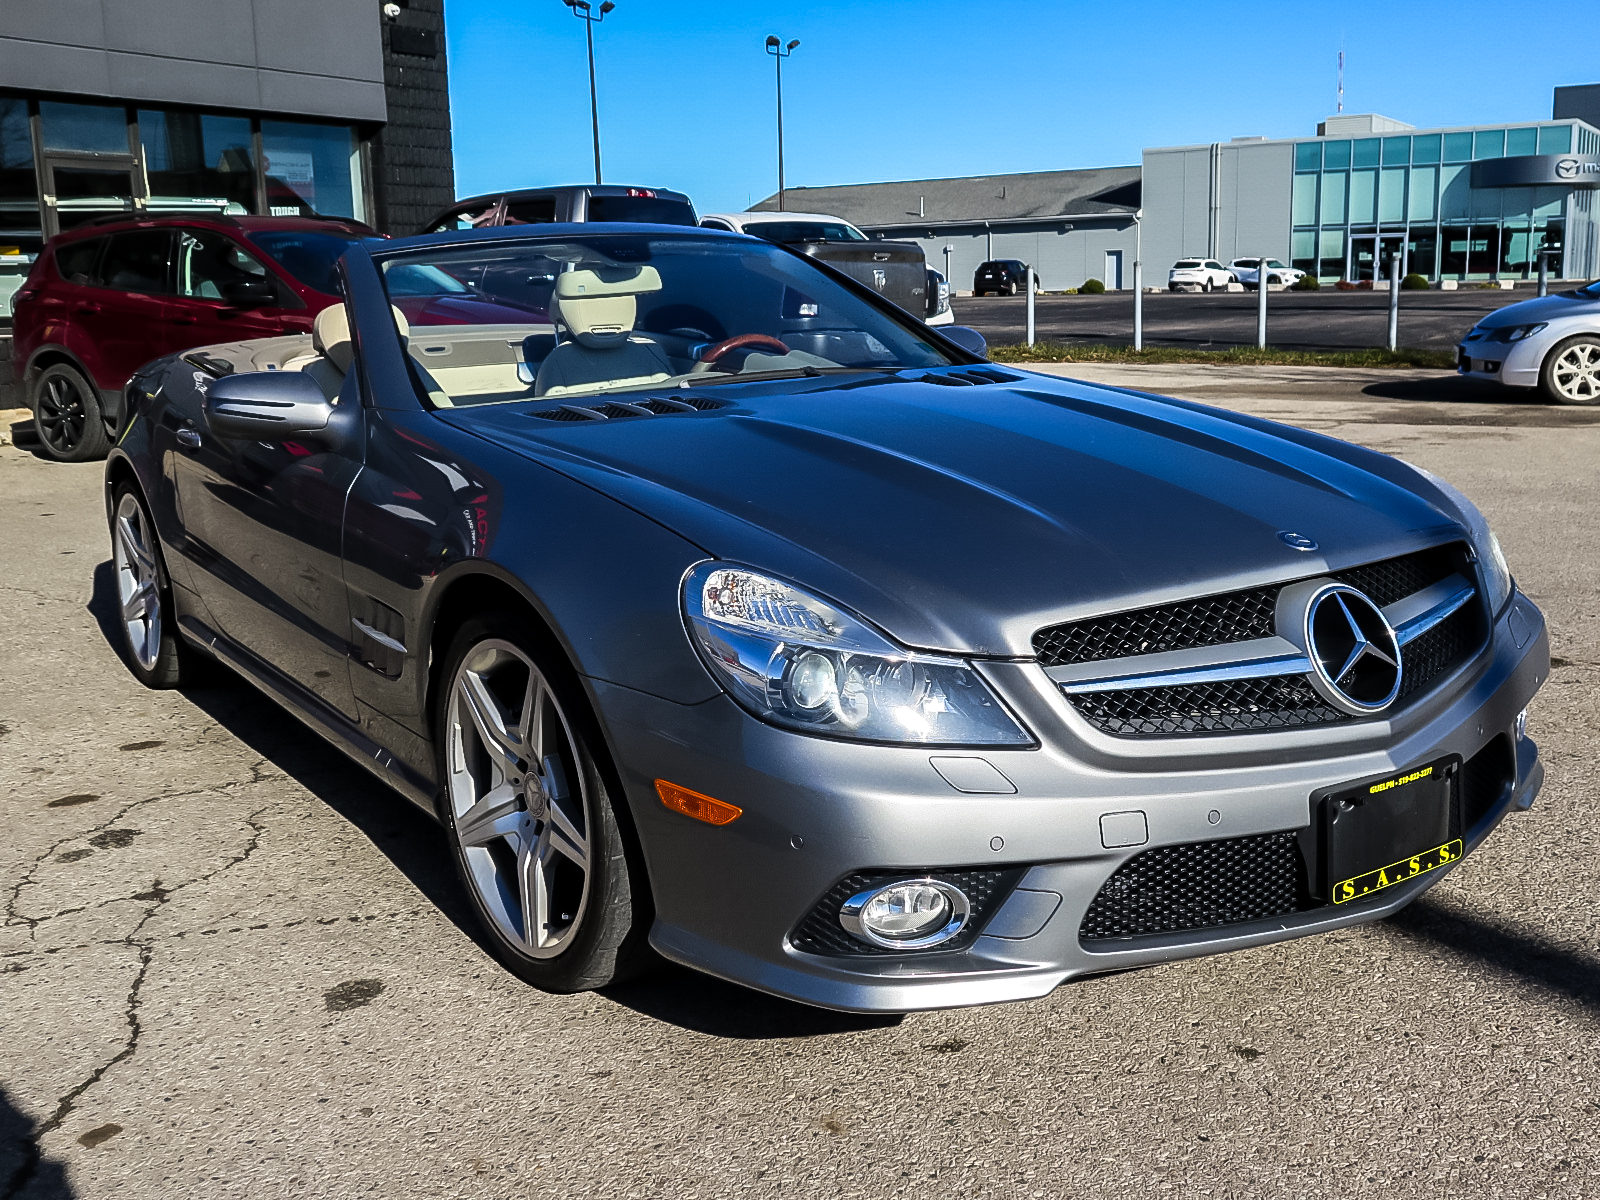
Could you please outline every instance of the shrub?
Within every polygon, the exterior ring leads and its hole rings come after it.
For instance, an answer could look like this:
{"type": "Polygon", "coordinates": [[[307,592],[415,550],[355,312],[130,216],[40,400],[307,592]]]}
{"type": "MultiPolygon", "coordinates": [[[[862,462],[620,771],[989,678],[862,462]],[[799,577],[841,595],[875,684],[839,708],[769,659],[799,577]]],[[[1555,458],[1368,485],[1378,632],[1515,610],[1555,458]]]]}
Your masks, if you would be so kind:
{"type": "Polygon", "coordinates": [[[1355,282],[1347,280],[1338,280],[1335,285],[1336,290],[1343,291],[1349,291],[1358,289],[1355,282]]]}
{"type": "Polygon", "coordinates": [[[1106,289],[1103,282],[1094,278],[1089,278],[1082,284],[1078,290],[1080,294],[1100,294],[1104,293],[1106,289]]]}
{"type": "Polygon", "coordinates": [[[1400,286],[1402,290],[1429,290],[1430,284],[1426,277],[1418,273],[1412,273],[1405,276],[1401,281],[1400,286]]]}
{"type": "Polygon", "coordinates": [[[1316,275],[1308,274],[1301,277],[1291,286],[1291,290],[1300,291],[1313,291],[1320,290],[1321,285],[1316,275]]]}

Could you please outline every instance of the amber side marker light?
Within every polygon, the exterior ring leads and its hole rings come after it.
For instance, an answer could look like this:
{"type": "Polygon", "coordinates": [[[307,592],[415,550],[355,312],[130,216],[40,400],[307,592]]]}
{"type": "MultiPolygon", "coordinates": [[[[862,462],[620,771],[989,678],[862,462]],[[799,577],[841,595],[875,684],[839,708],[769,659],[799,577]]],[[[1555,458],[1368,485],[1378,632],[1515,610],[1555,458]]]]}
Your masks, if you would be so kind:
{"type": "Polygon", "coordinates": [[[741,808],[658,778],[654,785],[665,807],[690,817],[717,826],[727,825],[743,813],[741,808]]]}

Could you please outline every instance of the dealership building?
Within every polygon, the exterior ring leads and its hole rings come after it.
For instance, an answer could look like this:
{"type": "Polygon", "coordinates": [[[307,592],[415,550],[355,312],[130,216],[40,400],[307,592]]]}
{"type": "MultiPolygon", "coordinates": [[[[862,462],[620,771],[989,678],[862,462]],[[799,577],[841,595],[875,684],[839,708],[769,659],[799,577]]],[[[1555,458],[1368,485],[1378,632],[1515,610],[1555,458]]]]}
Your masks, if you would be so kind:
{"type": "Polygon", "coordinates": [[[49,3],[7,3],[0,33],[0,252],[31,257],[45,237],[94,217],[113,212],[321,215],[354,218],[391,232],[411,232],[454,199],[442,0],[183,0],[61,0],[49,3]]]}
{"type": "MultiPolygon", "coordinates": [[[[1391,261],[1436,283],[1531,279],[1538,275],[1541,253],[1554,279],[1593,279],[1600,275],[1600,215],[1594,196],[1600,184],[1600,84],[1556,89],[1551,120],[1421,129],[1375,114],[1330,116],[1312,136],[1292,139],[1238,138],[1226,142],[1145,149],[1140,166],[787,190],[787,208],[843,216],[875,237],[916,240],[959,289],[969,288],[976,265],[987,259],[1019,259],[1034,266],[1045,289],[1062,290],[1096,277],[1112,288],[1131,287],[1134,256],[1142,258],[1146,285],[1164,286],[1170,265],[1183,258],[1276,257],[1329,283],[1387,278],[1391,261]]],[[[775,197],[754,207],[771,210],[775,197]]]]}

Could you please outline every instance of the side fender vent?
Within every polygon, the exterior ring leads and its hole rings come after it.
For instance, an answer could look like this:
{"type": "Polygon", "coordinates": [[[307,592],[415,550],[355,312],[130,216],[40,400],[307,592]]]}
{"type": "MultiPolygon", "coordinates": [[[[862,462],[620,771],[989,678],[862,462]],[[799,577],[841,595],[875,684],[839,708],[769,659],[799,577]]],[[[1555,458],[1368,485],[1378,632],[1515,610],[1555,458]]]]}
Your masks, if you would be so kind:
{"type": "Polygon", "coordinates": [[[728,403],[690,393],[682,397],[647,397],[631,401],[609,401],[594,405],[558,404],[528,412],[529,416],[537,419],[561,422],[601,421],[675,414],[714,411],[729,407],[728,403]]]}
{"type": "Polygon", "coordinates": [[[967,369],[937,374],[932,373],[921,376],[919,381],[946,386],[976,386],[1001,383],[1016,383],[1023,382],[1022,378],[1005,372],[986,368],[969,368],[967,369]]]}

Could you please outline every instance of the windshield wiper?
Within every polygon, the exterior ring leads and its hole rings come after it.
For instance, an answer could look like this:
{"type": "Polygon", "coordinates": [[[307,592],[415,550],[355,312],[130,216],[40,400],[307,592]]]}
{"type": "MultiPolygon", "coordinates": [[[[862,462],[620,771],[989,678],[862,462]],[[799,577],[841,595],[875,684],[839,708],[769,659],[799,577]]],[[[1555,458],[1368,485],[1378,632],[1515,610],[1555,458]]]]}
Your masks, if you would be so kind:
{"type": "Polygon", "coordinates": [[[830,374],[851,373],[896,372],[906,368],[901,367],[875,366],[850,367],[844,366],[817,367],[809,365],[803,367],[744,374],[709,374],[687,377],[678,383],[679,389],[737,383],[769,381],[796,378],[817,378],[830,374]]]}

